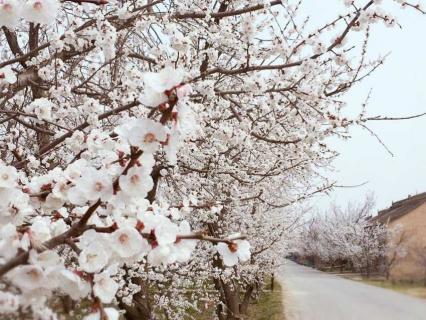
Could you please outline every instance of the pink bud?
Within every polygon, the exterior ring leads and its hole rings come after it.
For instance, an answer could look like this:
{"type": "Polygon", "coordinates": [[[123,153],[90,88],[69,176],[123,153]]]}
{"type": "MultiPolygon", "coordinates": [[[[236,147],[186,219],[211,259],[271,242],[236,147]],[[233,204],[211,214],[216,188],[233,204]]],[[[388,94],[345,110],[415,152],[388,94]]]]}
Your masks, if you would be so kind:
{"type": "MultiPolygon", "coordinates": [[[[10,12],[14,9],[13,8],[11,4],[5,3],[7,4],[3,4],[3,10],[10,12]]],[[[0,2],[1,3],[3,3],[3,1],[0,2]]]]}
{"type": "Polygon", "coordinates": [[[42,8],[43,6],[41,1],[35,1],[33,5],[33,8],[38,11],[42,10],[42,8]]]}

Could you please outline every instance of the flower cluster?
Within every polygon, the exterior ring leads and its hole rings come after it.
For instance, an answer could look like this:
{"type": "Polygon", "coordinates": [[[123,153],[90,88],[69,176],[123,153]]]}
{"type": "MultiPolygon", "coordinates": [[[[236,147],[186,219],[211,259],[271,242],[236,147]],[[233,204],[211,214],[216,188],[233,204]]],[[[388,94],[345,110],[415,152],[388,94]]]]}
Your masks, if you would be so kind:
{"type": "Polygon", "coordinates": [[[52,23],[55,19],[60,6],[59,2],[56,0],[28,0],[23,3],[17,0],[0,0],[0,26],[15,28],[19,23],[21,18],[33,23],[48,24],[52,23]]]}
{"type": "MultiPolygon", "coordinates": [[[[159,122],[148,118],[128,118],[109,135],[94,130],[86,138],[86,146],[80,147],[90,149],[97,145],[97,152],[92,152],[92,157],[83,157],[72,162],[64,169],[57,168],[46,174],[29,178],[12,167],[0,162],[0,190],[2,197],[0,235],[0,260],[4,263],[16,256],[21,256],[27,252],[28,265],[18,266],[6,274],[11,284],[21,292],[20,296],[5,294],[1,312],[16,311],[17,307],[34,308],[43,306],[45,299],[57,291],[77,300],[92,296],[102,303],[108,304],[114,301],[119,285],[114,277],[118,269],[126,265],[147,263],[152,266],[165,266],[188,261],[200,237],[193,234],[188,223],[178,209],[151,204],[145,198],[155,189],[153,175],[156,165],[155,154],[168,147],[167,158],[175,159],[178,148],[172,135],[187,136],[188,130],[181,130],[176,123],[177,114],[186,108],[184,96],[190,92],[183,83],[183,71],[176,71],[174,78],[167,75],[172,69],[168,68],[157,74],[148,72],[143,79],[147,85],[145,95],[151,94],[149,100],[163,108],[173,109],[173,128],[169,128],[163,119],[159,122]],[[60,255],[55,247],[68,244],[73,250],[72,255],[76,255],[76,263],[69,265],[67,256],[60,255]],[[31,221],[29,228],[23,227],[23,221],[31,221]],[[74,223],[70,225],[66,220],[72,218],[74,223]]],[[[224,252],[219,242],[218,250],[223,256],[225,264],[231,266],[239,261],[228,256],[238,252],[241,261],[246,261],[250,255],[247,241],[237,242],[230,244],[233,253],[224,252]]],[[[25,112],[34,113],[39,120],[50,120],[54,104],[44,97],[33,101],[25,112]]],[[[113,309],[104,309],[113,319],[116,313],[113,309]]],[[[96,314],[90,314],[87,319],[97,318],[96,314]]]]}
{"type": "MultiPolygon", "coordinates": [[[[300,25],[300,9],[289,1],[228,1],[178,0],[168,3],[156,1],[54,0],[0,0],[1,51],[0,72],[0,153],[0,313],[33,314],[35,318],[55,320],[55,296],[66,296],[90,304],[90,310],[83,310],[88,319],[111,319],[132,314],[137,318],[156,318],[156,314],[167,314],[172,319],[188,318],[188,310],[206,302],[218,305],[219,318],[235,317],[245,310],[244,302],[229,304],[251,294],[280,262],[289,246],[290,233],[298,223],[303,201],[334,186],[322,173],[337,154],[328,146],[329,136],[349,137],[349,126],[367,122],[365,112],[355,117],[345,117],[342,96],[382,64],[383,58],[371,59],[367,54],[367,40],[358,44],[360,32],[368,39],[374,23],[383,22],[390,27],[396,23],[385,2],[352,0],[327,24],[314,27],[300,25]]],[[[398,0],[399,5],[421,11],[423,7],[398,0]]]]}

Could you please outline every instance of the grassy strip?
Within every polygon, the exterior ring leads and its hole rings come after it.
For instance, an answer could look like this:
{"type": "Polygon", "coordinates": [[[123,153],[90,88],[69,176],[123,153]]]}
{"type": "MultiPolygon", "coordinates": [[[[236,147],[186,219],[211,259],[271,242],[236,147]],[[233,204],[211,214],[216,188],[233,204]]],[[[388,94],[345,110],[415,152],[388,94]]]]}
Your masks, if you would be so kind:
{"type": "MultiPolygon", "coordinates": [[[[251,320],[285,320],[284,316],[283,295],[283,290],[279,283],[275,281],[274,291],[269,290],[269,289],[262,292],[258,300],[254,301],[250,303],[248,311],[248,315],[244,317],[244,319],[251,320]]],[[[192,314],[192,316],[196,315],[196,320],[212,320],[213,309],[207,310],[197,314],[192,314]]]]}
{"type": "Polygon", "coordinates": [[[274,291],[266,290],[262,293],[258,301],[253,302],[249,307],[249,314],[248,319],[253,320],[284,320],[283,293],[282,287],[276,281],[274,291]]]}
{"type": "Polygon", "coordinates": [[[357,276],[355,277],[345,277],[352,280],[361,282],[366,284],[384,288],[396,291],[400,293],[407,294],[419,298],[426,299],[426,287],[419,283],[397,282],[393,282],[388,280],[378,279],[370,279],[357,276]]]}

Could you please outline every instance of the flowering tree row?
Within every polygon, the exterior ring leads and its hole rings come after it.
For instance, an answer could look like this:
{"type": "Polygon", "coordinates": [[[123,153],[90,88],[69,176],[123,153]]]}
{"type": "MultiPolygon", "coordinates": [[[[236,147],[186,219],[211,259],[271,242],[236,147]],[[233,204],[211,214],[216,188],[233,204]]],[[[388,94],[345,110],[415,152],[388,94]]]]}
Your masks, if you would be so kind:
{"type": "MultiPolygon", "coordinates": [[[[0,312],[12,317],[30,316],[39,319],[56,319],[56,297],[83,303],[86,319],[117,319],[121,311],[127,319],[181,319],[189,309],[199,309],[202,301],[212,301],[215,317],[222,319],[239,319],[247,310],[248,302],[267,274],[273,271],[286,251],[290,234],[299,221],[299,202],[332,187],[333,183],[318,174],[337,155],[327,147],[326,138],[334,135],[347,136],[348,126],[384,118],[368,118],[363,114],[351,119],[342,116],[342,95],[383,63],[383,58],[367,62],[366,52],[371,24],[379,22],[392,26],[397,22],[379,1],[344,1],[347,9],[326,24],[309,31],[299,13],[300,3],[289,1],[184,1],[23,0],[0,0],[1,49],[0,72],[0,195],[0,312]],[[353,32],[363,32],[365,40],[359,44],[350,42],[353,32]]],[[[390,4],[423,12],[420,6],[403,1],[390,4]]]]}
{"type": "Polygon", "coordinates": [[[372,272],[383,273],[388,279],[390,270],[406,253],[406,235],[401,225],[390,228],[387,224],[372,218],[374,203],[373,197],[370,193],[361,203],[351,203],[344,209],[334,205],[323,215],[318,215],[314,217],[303,227],[296,253],[299,259],[320,268],[325,268],[345,270],[360,272],[369,277],[372,272]]]}

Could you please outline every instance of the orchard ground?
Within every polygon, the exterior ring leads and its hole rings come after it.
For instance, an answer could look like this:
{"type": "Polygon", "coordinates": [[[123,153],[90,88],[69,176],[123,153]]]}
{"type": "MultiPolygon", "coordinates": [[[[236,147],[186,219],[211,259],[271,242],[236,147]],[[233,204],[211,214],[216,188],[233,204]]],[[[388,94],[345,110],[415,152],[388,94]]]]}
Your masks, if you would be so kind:
{"type": "Polygon", "coordinates": [[[362,276],[358,274],[336,274],[348,279],[383,288],[393,290],[397,292],[413,296],[419,298],[426,299],[426,287],[423,283],[417,282],[397,282],[383,279],[382,277],[373,277],[367,278],[362,276]]]}
{"type": "MultiPolygon", "coordinates": [[[[254,320],[285,320],[284,309],[284,289],[279,281],[274,281],[274,285],[272,289],[269,285],[269,287],[264,289],[257,299],[252,301],[249,307],[247,319],[254,320]]],[[[198,320],[211,320],[214,310],[210,309],[208,310],[204,310],[203,314],[198,314],[198,320]]]]}

